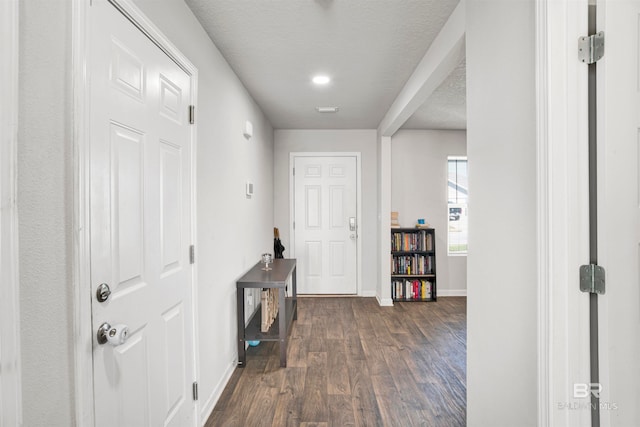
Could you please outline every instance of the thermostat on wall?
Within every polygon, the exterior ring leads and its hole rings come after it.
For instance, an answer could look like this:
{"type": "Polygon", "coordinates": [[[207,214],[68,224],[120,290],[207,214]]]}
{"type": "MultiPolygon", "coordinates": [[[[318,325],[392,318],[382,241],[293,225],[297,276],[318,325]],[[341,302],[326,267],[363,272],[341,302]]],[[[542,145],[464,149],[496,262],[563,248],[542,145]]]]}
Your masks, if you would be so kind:
{"type": "Polygon", "coordinates": [[[246,182],[246,193],[247,197],[251,197],[253,195],[254,191],[254,186],[252,182],[246,182]]]}

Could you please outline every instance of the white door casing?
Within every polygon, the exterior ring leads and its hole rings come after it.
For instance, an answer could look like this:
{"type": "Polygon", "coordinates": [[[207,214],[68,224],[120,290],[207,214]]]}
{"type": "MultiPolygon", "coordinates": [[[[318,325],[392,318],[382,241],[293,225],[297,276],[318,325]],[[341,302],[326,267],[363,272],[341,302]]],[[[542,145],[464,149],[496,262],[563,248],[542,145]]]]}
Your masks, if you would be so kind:
{"type": "Polygon", "coordinates": [[[293,249],[292,253],[298,260],[298,293],[303,294],[356,294],[358,290],[357,278],[358,274],[358,230],[359,222],[357,196],[357,158],[353,156],[308,156],[299,155],[292,158],[292,164],[295,172],[293,176],[293,213],[292,217],[295,227],[292,231],[293,249]]]}
{"type": "Polygon", "coordinates": [[[19,55],[18,48],[19,4],[18,0],[0,2],[0,24],[3,30],[0,34],[0,50],[3,54],[3,64],[0,68],[0,142],[0,426],[22,425],[22,405],[20,345],[18,250],[18,214],[16,198],[17,145],[18,113],[19,106],[18,97],[18,69],[19,55]]]}
{"type": "MultiPolygon", "coordinates": [[[[166,52],[176,48],[155,38],[131,21],[113,5],[103,0],[93,2],[88,14],[90,39],[88,53],[90,116],[90,161],[89,165],[92,328],[93,354],[94,425],[196,425],[197,409],[191,395],[191,386],[196,377],[193,292],[194,288],[193,267],[189,263],[189,246],[193,239],[192,208],[193,177],[192,170],[193,129],[189,125],[188,107],[193,100],[194,76],[183,69],[166,52]],[[95,333],[103,322],[128,325],[130,332],[127,341],[119,346],[97,344],[95,333]],[[108,302],[98,303],[95,296],[97,287],[106,282],[113,292],[108,302]]],[[[119,7],[142,16],[132,5],[122,2],[119,7]]]]}
{"type": "Polygon", "coordinates": [[[598,263],[606,269],[606,294],[599,297],[600,382],[603,388],[600,401],[602,426],[640,426],[640,365],[637,358],[640,353],[640,102],[640,39],[640,2],[625,0],[598,1],[598,31],[605,31],[605,55],[597,64],[598,76],[598,263]]]}
{"type": "Polygon", "coordinates": [[[567,406],[575,402],[573,384],[589,382],[589,296],[579,290],[578,270],[580,266],[589,262],[589,242],[588,135],[588,67],[577,59],[577,39],[587,33],[588,11],[588,0],[560,2],[553,0],[536,0],[536,25],[537,157],[538,309],[538,424],[563,427],[581,427],[590,424],[590,410],[569,410],[567,406]]]}

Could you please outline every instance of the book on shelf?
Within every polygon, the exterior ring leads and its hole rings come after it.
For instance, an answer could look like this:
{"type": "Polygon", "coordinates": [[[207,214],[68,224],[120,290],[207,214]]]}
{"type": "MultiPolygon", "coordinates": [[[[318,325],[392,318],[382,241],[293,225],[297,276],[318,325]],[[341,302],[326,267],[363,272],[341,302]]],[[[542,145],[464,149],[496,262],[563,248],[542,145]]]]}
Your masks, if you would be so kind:
{"type": "Polygon", "coordinates": [[[393,280],[391,289],[392,299],[397,300],[429,300],[432,296],[432,285],[430,281],[426,280],[418,280],[400,279],[398,280],[393,280]]]}
{"type": "Polygon", "coordinates": [[[431,233],[426,230],[418,230],[411,232],[406,232],[402,231],[396,232],[392,232],[392,237],[391,241],[392,251],[396,252],[427,251],[433,251],[433,238],[431,233]]]}
{"type": "Polygon", "coordinates": [[[433,261],[431,255],[413,254],[415,255],[391,255],[391,275],[424,275],[433,274],[433,261]]]}

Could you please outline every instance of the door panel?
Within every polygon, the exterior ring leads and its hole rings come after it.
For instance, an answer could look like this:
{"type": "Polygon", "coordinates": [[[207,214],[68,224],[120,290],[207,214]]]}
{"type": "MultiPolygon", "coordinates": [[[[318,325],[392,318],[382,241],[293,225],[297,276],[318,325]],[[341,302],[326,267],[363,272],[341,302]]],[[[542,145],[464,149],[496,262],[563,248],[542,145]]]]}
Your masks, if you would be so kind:
{"type": "Polygon", "coordinates": [[[345,263],[344,263],[346,254],[345,241],[340,241],[336,242],[332,241],[333,242],[329,242],[329,249],[331,262],[330,263],[331,270],[330,272],[332,277],[344,277],[346,272],[345,263]]]}
{"type": "MultiPolygon", "coordinates": [[[[114,358],[108,365],[114,371],[109,374],[121,383],[117,405],[119,409],[118,418],[118,425],[137,425],[144,426],[149,425],[149,417],[150,409],[148,400],[141,400],[140,396],[148,395],[151,387],[147,363],[148,355],[148,342],[146,334],[146,328],[142,327],[141,329],[132,334],[126,343],[114,349],[113,353],[105,356],[114,358]]],[[[95,425],[100,425],[99,419],[95,425]]]]}
{"type": "Polygon", "coordinates": [[[305,227],[308,229],[320,229],[322,226],[322,211],[321,213],[322,205],[321,201],[322,197],[322,190],[320,186],[308,185],[310,186],[305,186],[305,192],[306,196],[305,198],[306,220],[305,227]]]}
{"type": "Polygon", "coordinates": [[[357,180],[356,157],[296,157],[293,162],[296,172],[294,180],[294,219],[296,226],[294,232],[295,254],[299,261],[299,274],[298,289],[300,294],[355,294],[357,290],[356,266],[357,262],[357,230],[351,231],[349,227],[349,218],[357,218],[357,180]]]}
{"type": "Polygon", "coordinates": [[[183,200],[182,193],[182,162],[181,147],[161,141],[161,164],[160,181],[162,202],[161,219],[162,228],[161,237],[163,277],[168,274],[175,273],[182,269],[180,251],[184,246],[183,242],[184,238],[181,232],[182,217],[181,206],[176,200],[183,200]]]}
{"type": "Polygon", "coordinates": [[[605,56],[598,62],[599,140],[598,166],[599,192],[599,262],[606,270],[606,294],[599,297],[600,317],[600,349],[602,393],[601,410],[603,425],[620,426],[640,426],[640,365],[637,358],[640,353],[640,189],[639,181],[640,87],[639,51],[640,47],[640,2],[625,0],[598,2],[598,12],[606,39],[605,56]]]}
{"type": "Polygon", "coordinates": [[[179,425],[179,419],[175,419],[176,424],[172,422],[180,410],[184,403],[186,398],[183,385],[189,381],[185,376],[185,366],[187,357],[185,353],[184,331],[185,327],[183,304],[181,303],[162,314],[164,346],[163,351],[166,362],[165,367],[165,391],[167,399],[165,426],[170,425],[179,425]]]}
{"type": "Polygon", "coordinates": [[[105,0],[94,0],[90,8],[91,24],[90,58],[91,122],[90,168],[91,190],[91,262],[93,331],[104,323],[126,325],[129,329],[128,340],[119,346],[93,342],[95,417],[97,426],[187,426],[195,423],[195,404],[190,395],[195,375],[193,352],[192,268],[188,260],[191,230],[190,174],[191,138],[187,115],[191,84],[190,77],[114,7],[105,0]],[[108,283],[113,293],[106,302],[100,303],[94,296],[100,283],[108,283]]]}
{"type": "Polygon", "coordinates": [[[345,191],[344,187],[340,186],[341,187],[332,186],[330,189],[330,205],[329,209],[330,217],[330,227],[333,229],[343,229],[345,226],[345,208],[344,203],[345,191]]]}
{"type": "Polygon", "coordinates": [[[141,132],[127,129],[118,124],[111,123],[111,135],[110,145],[113,149],[111,170],[114,180],[112,187],[112,204],[113,208],[110,213],[110,221],[117,233],[113,238],[114,259],[117,263],[113,266],[118,275],[117,290],[119,292],[128,287],[134,286],[143,282],[143,205],[142,200],[143,190],[143,182],[144,136],[141,132]]]}

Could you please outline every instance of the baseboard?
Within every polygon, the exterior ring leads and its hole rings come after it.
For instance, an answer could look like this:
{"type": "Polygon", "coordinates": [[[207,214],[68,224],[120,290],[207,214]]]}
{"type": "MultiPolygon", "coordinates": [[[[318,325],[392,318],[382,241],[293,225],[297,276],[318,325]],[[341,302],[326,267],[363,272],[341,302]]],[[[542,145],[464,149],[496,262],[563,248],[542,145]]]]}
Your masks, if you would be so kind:
{"type": "Polygon", "coordinates": [[[376,298],[380,306],[393,306],[393,301],[391,298],[387,298],[381,299],[379,295],[376,295],[376,298]]]}
{"type": "Polygon", "coordinates": [[[466,297],[467,295],[467,291],[466,289],[462,289],[444,290],[438,289],[437,294],[438,298],[443,297],[466,297]]]}
{"type": "Polygon", "coordinates": [[[211,394],[204,403],[200,412],[200,418],[201,426],[204,426],[211,415],[221,395],[229,381],[237,365],[237,361],[234,360],[229,366],[227,370],[211,394]]]}
{"type": "Polygon", "coordinates": [[[374,290],[368,290],[366,291],[362,291],[360,296],[363,297],[376,297],[376,291],[374,290]]]}

